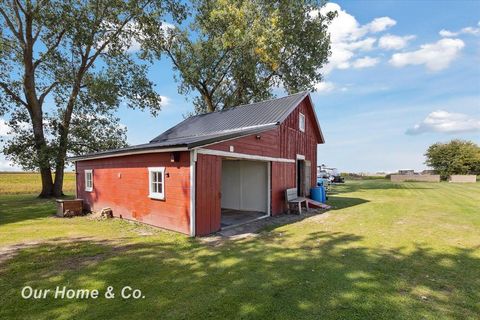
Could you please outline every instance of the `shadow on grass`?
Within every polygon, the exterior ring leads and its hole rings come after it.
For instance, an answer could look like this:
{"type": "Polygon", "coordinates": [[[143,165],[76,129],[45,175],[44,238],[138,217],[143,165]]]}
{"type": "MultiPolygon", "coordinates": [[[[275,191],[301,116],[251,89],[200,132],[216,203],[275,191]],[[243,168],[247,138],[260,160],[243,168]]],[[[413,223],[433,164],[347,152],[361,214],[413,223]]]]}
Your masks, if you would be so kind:
{"type": "Polygon", "coordinates": [[[360,246],[362,238],[356,235],[336,232],[316,232],[308,234],[302,243],[293,245],[288,241],[292,236],[288,232],[278,233],[272,231],[258,238],[237,242],[228,242],[218,247],[203,246],[195,240],[129,242],[119,243],[91,241],[61,242],[24,249],[0,268],[0,286],[2,290],[0,318],[6,319],[34,317],[38,319],[65,318],[157,318],[168,319],[191,318],[257,318],[376,319],[449,318],[474,319],[480,312],[480,259],[469,249],[456,248],[449,253],[439,253],[427,247],[416,247],[413,251],[372,249],[360,246]],[[98,288],[103,294],[108,286],[113,286],[117,295],[115,299],[79,300],[22,300],[20,290],[26,285],[41,289],[65,286],[75,289],[98,288]],[[146,298],[126,301],[119,296],[121,288],[127,285],[141,289],[146,298]]]}
{"type": "Polygon", "coordinates": [[[328,197],[327,204],[332,206],[331,210],[335,210],[342,209],[363,204],[370,201],[362,198],[341,196],[343,193],[347,193],[357,191],[364,188],[362,186],[355,184],[345,184],[339,184],[332,186],[328,193],[328,197]]]}
{"type": "MultiPolygon", "coordinates": [[[[19,222],[28,220],[41,219],[55,215],[56,211],[56,206],[55,199],[43,199],[39,198],[35,195],[28,195],[22,194],[20,195],[0,195],[0,226],[6,224],[19,222]]],[[[72,199],[72,196],[65,196],[64,199],[72,199]]]]}
{"type": "Polygon", "coordinates": [[[251,234],[258,234],[266,231],[270,231],[276,228],[288,225],[302,221],[316,215],[320,215],[331,210],[337,210],[358,205],[369,202],[368,200],[357,198],[349,197],[329,196],[328,202],[326,203],[332,207],[326,211],[320,209],[316,210],[309,210],[308,212],[302,211],[302,214],[295,214],[296,210],[289,214],[286,213],[268,217],[264,219],[241,225],[235,226],[226,230],[220,230],[217,234],[227,237],[233,237],[251,234]]]}
{"type": "Polygon", "coordinates": [[[54,200],[48,199],[40,199],[33,195],[1,195],[0,214],[0,225],[11,223],[14,223],[26,220],[30,220],[44,218],[55,214],[55,207],[54,200]]]}
{"type": "Polygon", "coordinates": [[[363,204],[368,202],[370,201],[360,198],[349,197],[335,196],[329,196],[327,203],[328,204],[332,206],[332,210],[337,210],[346,208],[363,204]]]}

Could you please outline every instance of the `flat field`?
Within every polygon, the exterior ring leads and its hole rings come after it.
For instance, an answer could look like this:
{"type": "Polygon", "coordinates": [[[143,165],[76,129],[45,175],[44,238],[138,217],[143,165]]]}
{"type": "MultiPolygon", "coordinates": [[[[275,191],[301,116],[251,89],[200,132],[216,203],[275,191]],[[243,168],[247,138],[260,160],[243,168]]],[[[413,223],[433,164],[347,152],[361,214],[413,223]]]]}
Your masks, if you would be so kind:
{"type": "MultiPolygon", "coordinates": [[[[15,194],[36,194],[40,193],[41,187],[41,179],[39,173],[16,173],[0,172],[0,195],[15,194]]],[[[75,188],[75,173],[65,173],[64,178],[64,192],[73,196],[75,188]]]]}

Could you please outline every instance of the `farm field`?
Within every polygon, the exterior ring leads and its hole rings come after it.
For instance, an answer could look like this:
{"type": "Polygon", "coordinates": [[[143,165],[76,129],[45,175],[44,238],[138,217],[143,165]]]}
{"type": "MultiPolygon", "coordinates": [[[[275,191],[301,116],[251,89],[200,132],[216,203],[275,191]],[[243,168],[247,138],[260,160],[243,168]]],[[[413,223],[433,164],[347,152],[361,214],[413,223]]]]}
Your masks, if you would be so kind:
{"type": "MultiPolygon", "coordinates": [[[[38,194],[41,189],[41,179],[39,174],[35,173],[23,173],[17,172],[13,173],[5,172],[0,172],[0,195],[13,194],[38,194]]],[[[64,193],[68,194],[73,195],[75,191],[75,173],[65,173],[64,178],[64,193]]]]}
{"type": "MultiPolygon", "coordinates": [[[[480,312],[480,184],[418,183],[393,183],[382,179],[349,181],[344,185],[336,186],[328,201],[335,209],[290,224],[271,226],[254,237],[238,240],[205,241],[135,223],[120,220],[98,221],[83,217],[63,219],[53,217],[55,210],[54,201],[35,198],[39,178],[32,175],[0,175],[0,319],[144,319],[154,318],[171,319],[378,319],[479,319],[480,312]],[[35,289],[54,289],[58,286],[76,289],[99,289],[101,296],[97,299],[54,299],[52,295],[46,299],[26,300],[21,297],[21,289],[27,285],[35,289]],[[119,291],[126,286],[141,289],[143,299],[122,299],[119,291]],[[114,288],[116,298],[106,299],[103,295],[109,286],[114,288]]],[[[74,193],[73,174],[68,180],[67,192],[74,193]]]]}

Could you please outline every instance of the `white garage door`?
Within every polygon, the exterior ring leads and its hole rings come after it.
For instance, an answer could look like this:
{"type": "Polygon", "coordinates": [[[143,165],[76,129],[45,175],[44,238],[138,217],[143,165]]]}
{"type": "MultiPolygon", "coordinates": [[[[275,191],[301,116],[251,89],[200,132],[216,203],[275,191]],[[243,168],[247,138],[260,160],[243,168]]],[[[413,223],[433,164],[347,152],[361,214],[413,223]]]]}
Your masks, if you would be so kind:
{"type": "Polygon", "coordinates": [[[268,196],[267,192],[268,180],[268,162],[236,160],[222,160],[222,182],[221,189],[222,193],[221,204],[222,208],[239,210],[252,211],[267,212],[267,202],[268,196]]]}

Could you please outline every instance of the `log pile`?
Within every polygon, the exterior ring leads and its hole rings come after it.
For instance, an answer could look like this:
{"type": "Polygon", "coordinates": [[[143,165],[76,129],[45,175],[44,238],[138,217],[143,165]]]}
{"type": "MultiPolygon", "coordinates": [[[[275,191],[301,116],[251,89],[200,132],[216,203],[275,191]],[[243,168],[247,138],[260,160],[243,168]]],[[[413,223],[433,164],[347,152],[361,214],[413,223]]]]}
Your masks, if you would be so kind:
{"type": "Polygon", "coordinates": [[[108,208],[103,208],[101,212],[101,218],[104,219],[108,219],[113,218],[113,212],[111,208],[107,207],[108,208]]]}
{"type": "Polygon", "coordinates": [[[99,211],[93,211],[91,215],[90,214],[89,219],[96,220],[104,220],[113,218],[113,211],[111,208],[107,207],[99,211]]]}

